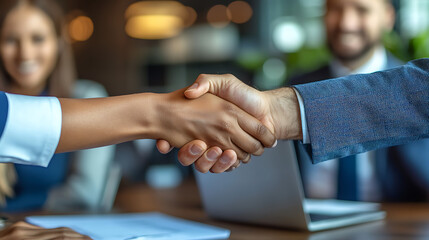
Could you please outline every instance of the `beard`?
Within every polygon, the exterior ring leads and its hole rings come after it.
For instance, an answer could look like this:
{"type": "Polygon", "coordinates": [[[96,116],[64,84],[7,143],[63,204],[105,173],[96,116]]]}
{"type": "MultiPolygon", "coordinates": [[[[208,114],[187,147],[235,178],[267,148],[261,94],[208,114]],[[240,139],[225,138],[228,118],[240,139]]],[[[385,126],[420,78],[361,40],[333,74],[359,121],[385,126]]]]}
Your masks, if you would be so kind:
{"type": "Polygon", "coordinates": [[[353,51],[341,50],[335,47],[335,46],[339,40],[341,32],[336,31],[330,39],[328,36],[328,46],[333,55],[341,61],[346,62],[353,62],[361,59],[366,56],[375,48],[379,45],[381,41],[381,37],[371,40],[366,33],[362,31],[356,32],[351,32],[347,33],[356,35],[360,38],[363,43],[361,47],[357,50],[353,51]]]}

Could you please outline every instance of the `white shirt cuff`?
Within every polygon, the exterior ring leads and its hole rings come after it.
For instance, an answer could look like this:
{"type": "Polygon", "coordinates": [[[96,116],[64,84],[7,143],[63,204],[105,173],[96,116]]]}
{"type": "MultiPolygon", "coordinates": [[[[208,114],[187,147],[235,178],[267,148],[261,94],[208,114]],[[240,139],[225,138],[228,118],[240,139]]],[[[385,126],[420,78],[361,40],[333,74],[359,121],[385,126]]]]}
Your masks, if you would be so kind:
{"type": "Polygon", "coordinates": [[[56,97],[36,97],[10,94],[6,94],[8,99],[9,105],[8,116],[3,134],[0,140],[0,162],[10,162],[31,165],[37,165],[46,167],[49,163],[57,147],[60,138],[62,121],[62,114],[60,102],[56,97]]]}
{"type": "Polygon", "coordinates": [[[294,88],[292,89],[295,91],[298,101],[300,110],[302,129],[303,137],[303,141],[301,141],[305,144],[309,144],[310,142],[309,134],[306,119],[304,103],[302,98],[298,91],[294,88]]]}

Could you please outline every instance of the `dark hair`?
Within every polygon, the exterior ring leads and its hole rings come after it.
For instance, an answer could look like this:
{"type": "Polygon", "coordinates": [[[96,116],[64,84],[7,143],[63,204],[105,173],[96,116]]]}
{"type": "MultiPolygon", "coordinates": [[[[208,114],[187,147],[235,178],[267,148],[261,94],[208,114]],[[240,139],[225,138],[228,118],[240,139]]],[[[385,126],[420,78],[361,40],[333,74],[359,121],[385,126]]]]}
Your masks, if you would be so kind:
{"type": "MultiPolygon", "coordinates": [[[[55,0],[0,0],[0,29],[3,28],[4,21],[8,13],[13,9],[21,4],[27,4],[30,6],[35,7],[43,11],[53,22],[58,40],[58,55],[55,68],[49,76],[47,82],[47,89],[49,95],[60,97],[71,97],[72,87],[76,79],[76,71],[71,47],[67,37],[67,32],[65,26],[65,18],[62,10],[55,0]]],[[[12,81],[11,77],[7,72],[1,59],[0,60],[0,90],[5,90],[8,84],[12,81]]]]}

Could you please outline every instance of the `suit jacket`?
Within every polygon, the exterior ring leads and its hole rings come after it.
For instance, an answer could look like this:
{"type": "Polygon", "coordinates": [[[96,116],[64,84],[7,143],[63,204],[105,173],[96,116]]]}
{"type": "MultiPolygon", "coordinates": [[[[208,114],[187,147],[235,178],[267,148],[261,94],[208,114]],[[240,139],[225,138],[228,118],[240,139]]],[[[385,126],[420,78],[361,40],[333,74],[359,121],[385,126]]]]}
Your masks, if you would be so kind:
{"type": "Polygon", "coordinates": [[[406,144],[376,150],[376,171],[382,192],[382,201],[416,201],[429,200],[429,139],[421,139],[429,136],[429,59],[418,60],[398,69],[400,62],[389,55],[387,68],[395,68],[384,72],[380,72],[368,75],[357,75],[340,78],[339,82],[325,81],[319,81],[332,78],[333,74],[327,65],[313,72],[291,80],[291,84],[298,84],[314,82],[318,83],[302,86],[296,86],[304,101],[311,145],[306,148],[301,144],[297,144],[297,152],[302,170],[310,163],[351,155],[372,150],[377,148],[410,142],[406,144]],[[393,92],[384,93],[385,89],[393,92]],[[312,161],[308,153],[312,155],[312,161]]]}

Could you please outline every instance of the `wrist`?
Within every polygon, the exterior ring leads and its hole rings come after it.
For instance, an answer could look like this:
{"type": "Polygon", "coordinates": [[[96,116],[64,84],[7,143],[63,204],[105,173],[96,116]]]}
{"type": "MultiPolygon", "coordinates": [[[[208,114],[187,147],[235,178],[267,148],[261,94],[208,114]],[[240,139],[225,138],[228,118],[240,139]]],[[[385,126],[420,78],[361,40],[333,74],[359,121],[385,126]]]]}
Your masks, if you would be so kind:
{"type": "Polygon", "coordinates": [[[168,105],[166,100],[164,96],[166,94],[141,93],[139,98],[133,102],[130,110],[129,111],[136,116],[134,126],[137,126],[137,128],[134,132],[137,134],[136,139],[161,139],[163,131],[161,125],[162,119],[162,115],[160,109],[165,109],[168,105]]]}
{"type": "Polygon", "coordinates": [[[265,92],[270,99],[269,104],[271,111],[277,139],[288,139],[299,140],[303,138],[301,123],[300,109],[297,97],[295,92],[292,88],[288,87],[269,91],[265,92]]]}

